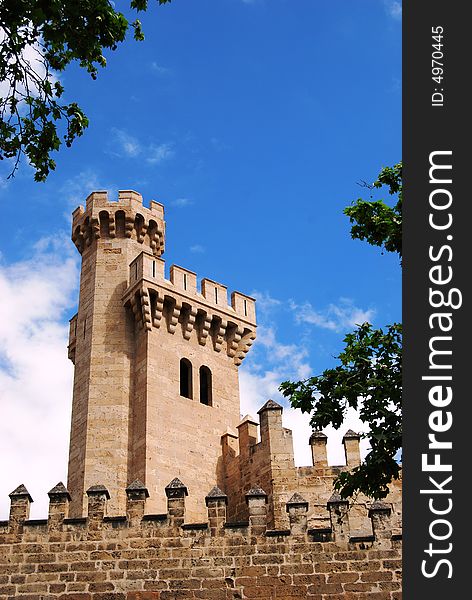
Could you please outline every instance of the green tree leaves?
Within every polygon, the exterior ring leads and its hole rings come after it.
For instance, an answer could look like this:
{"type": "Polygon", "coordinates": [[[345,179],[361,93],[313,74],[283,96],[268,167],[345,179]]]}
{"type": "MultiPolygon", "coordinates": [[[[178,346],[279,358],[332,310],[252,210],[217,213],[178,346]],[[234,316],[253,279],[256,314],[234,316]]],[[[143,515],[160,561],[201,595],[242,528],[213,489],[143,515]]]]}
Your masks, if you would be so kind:
{"type": "MultiPolygon", "coordinates": [[[[14,164],[10,176],[14,175],[23,153],[34,168],[36,181],[44,181],[56,165],[51,155],[64,143],[69,146],[83,134],[89,122],[81,108],[74,102],[64,104],[60,100],[64,93],[64,89],[57,76],[73,62],[78,63],[93,79],[97,78],[99,67],[106,67],[105,50],[116,50],[118,44],[125,39],[128,29],[132,27],[135,40],[143,40],[144,36],[139,19],[130,24],[124,15],[116,10],[110,0],[2,0],[0,7],[0,159],[13,159],[14,164]]],[[[131,8],[140,11],[146,10],[148,6],[147,0],[131,0],[131,8]]],[[[158,0],[158,4],[166,4],[172,0],[158,0]]]]}
{"type": "Polygon", "coordinates": [[[366,240],[369,244],[381,247],[389,252],[395,252],[402,256],[402,186],[401,182],[402,174],[402,162],[390,167],[385,167],[380,173],[377,180],[370,186],[365,186],[371,189],[378,189],[386,186],[390,195],[397,195],[397,201],[393,207],[388,206],[383,200],[371,201],[366,201],[360,198],[344,210],[353,225],[351,229],[351,236],[355,239],[366,240]]]}

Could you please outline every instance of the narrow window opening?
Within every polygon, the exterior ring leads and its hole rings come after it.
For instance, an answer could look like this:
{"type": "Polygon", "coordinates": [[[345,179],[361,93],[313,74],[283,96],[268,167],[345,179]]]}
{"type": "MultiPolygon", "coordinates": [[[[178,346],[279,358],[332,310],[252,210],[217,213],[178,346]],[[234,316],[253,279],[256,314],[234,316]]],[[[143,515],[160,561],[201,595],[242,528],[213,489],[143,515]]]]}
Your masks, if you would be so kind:
{"type": "Polygon", "coordinates": [[[151,309],[151,315],[154,317],[156,314],[157,294],[153,290],[149,290],[150,301],[151,309]]]}
{"type": "Polygon", "coordinates": [[[244,301],[244,315],[247,316],[247,302],[245,298],[244,301]]]}
{"type": "Polygon", "coordinates": [[[187,274],[184,273],[183,276],[183,280],[184,290],[187,290],[187,274]]]}
{"type": "Polygon", "coordinates": [[[218,303],[218,290],[215,286],[215,303],[218,303]]]}
{"type": "Polygon", "coordinates": [[[171,298],[168,296],[164,296],[163,308],[162,310],[163,314],[167,327],[169,327],[169,325],[172,321],[172,317],[173,311],[175,304],[175,300],[171,298]]]}
{"type": "Polygon", "coordinates": [[[125,214],[124,212],[120,210],[115,213],[115,219],[116,227],[115,225],[116,233],[116,237],[125,237],[125,214]]]}
{"type": "Polygon", "coordinates": [[[86,318],[84,318],[83,331],[83,336],[85,340],[86,332],[86,318]]]}
{"type": "Polygon", "coordinates": [[[138,277],[138,265],[136,261],[135,266],[135,278],[137,281],[138,277]]]}
{"type": "Polygon", "coordinates": [[[104,211],[99,212],[99,217],[100,233],[101,237],[106,238],[110,236],[109,225],[109,216],[108,212],[104,211]]]}
{"type": "Polygon", "coordinates": [[[154,260],[152,263],[152,277],[154,278],[156,275],[156,264],[154,260]]]}
{"type": "Polygon", "coordinates": [[[212,406],[212,376],[211,372],[209,368],[205,366],[201,366],[199,372],[200,378],[200,402],[205,405],[212,406]]]}
{"type": "Polygon", "coordinates": [[[144,224],[144,217],[138,213],[135,218],[134,227],[136,234],[136,238],[138,241],[142,241],[142,237],[141,236],[144,224]]]}
{"type": "Polygon", "coordinates": [[[180,395],[187,398],[192,398],[192,365],[188,359],[183,358],[180,362],[180,395]]]}

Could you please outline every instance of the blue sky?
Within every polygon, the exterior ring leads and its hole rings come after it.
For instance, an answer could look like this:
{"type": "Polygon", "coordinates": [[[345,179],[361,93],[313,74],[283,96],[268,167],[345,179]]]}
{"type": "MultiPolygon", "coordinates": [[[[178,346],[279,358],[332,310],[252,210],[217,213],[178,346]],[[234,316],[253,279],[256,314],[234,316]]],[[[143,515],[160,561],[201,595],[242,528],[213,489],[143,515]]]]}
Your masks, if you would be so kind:
{"type": "MultiPolygon", "coordinates": [[[[0,400],[4,417],[0,425],[1,457],[7,457],[6,476],[0,478],[0,520],[8,511],[7,493],[23,481],[37,499],[37,514],[44,517],[46,492],[65,475],[71,398],[71,368],[66,359],[67,322],[76,310],[79,257],[69,239],[70,212],[94,189],[108,189],[113,197],[119,189],[133,189],[165,204],[167,226],[166,265],[174,262],[258,298],[259,337],[241,370],[242,412],[254,411],[269,395],[279,400],[275,390],[282,379],[307,376],[330,366],[352,324],[368,318],[378,327],[401,318],[399,260],[350,237],[348,219],[341,213],[344,207],[367,192],[357,182],[374,180],[380,169],[401,159],[401,3],[384,0],[297,0],[200,0],[196,2],[174,0],[171,5],[152,9],[142,17],[146,40],[140,44],[130,40],[108,55],[108,65],[95,82],[75,67],[60,75],[69,101],[76,100],[92,122],[82,139],[57,155],[57,169],[44,184],[34,183],[32,170],[24,163],[13,180],[5,181],[9,165],[1,164],[0,199],[4,227],[0,245],[0,400]]],[[[307,464],[307,424],[298,414],[286,409],[286,425],[295,429],[298,461],[307,464]]]]}

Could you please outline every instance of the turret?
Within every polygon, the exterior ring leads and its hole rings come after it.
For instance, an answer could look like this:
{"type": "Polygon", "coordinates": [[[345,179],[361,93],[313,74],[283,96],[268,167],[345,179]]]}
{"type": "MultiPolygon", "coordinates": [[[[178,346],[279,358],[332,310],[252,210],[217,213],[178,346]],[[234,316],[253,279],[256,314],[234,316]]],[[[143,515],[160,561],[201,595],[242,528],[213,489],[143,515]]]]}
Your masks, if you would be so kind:
{"type": "Polygon", "coordinates": [[[72,233],[72,240],[81,254],[96,240],[112,239],[123,237],[136,240],[155,256],[159,256],[164,252],[165,238],[164,208],[162,204],[151,200],[150,208],[144,208],[142,196],[137,192],[130,190],[123,190],[118,192],[118,202],[109,202],[107,191],[99,191],[93,192],[87,197],[85,210],[81,205],[73,212],[72,233]]]}

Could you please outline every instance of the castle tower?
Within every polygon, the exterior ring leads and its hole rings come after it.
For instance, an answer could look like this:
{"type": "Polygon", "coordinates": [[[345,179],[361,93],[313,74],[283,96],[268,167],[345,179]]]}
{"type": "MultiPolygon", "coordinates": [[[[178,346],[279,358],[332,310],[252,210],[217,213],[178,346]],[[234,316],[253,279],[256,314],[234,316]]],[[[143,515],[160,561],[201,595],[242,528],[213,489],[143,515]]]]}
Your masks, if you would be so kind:
{"type": "Polygon", "coordinates": [[[126,486],[138,479],[148,487],[150,497],[146,509],[150,513],[165,512],[166,498],[162,492],[166,484],[177,475],[188,486],[187,518],[194,521],[203,516],[205,495],[222,477],[220,437],[229,428],[236,428],[240,419],[238,368],[255,338],[255,300],[243,294],[233,291],[229,306],[226,286],[204,278],[198,291],[196,273],[174,265],[170,267],[170,279],[165,279],[163,259],[165,228],[163,205],[152,201],[149,208],[143,207],[142,197],[134,191],[119,191],[118,202],[109,202],[106,192],[94,192],[87,198],[85,210],[81,206],[73,212],[72,238],[82,256],[82,262],[78,313],[70,321],[69,357],[75,364],[71,436],[67,487],[72,497],[70,512],[73,517],[83,514],[87,488],[103,484],[110,493],[109,514],[126,514],[126,486]]]}

